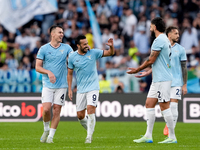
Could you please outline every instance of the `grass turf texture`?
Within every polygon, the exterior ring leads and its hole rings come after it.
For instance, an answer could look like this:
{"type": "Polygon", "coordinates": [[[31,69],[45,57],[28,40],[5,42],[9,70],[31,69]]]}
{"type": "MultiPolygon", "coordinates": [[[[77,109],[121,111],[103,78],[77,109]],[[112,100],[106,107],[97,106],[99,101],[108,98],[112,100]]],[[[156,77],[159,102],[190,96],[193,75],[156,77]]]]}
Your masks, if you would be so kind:
{"type": "Polygon", "coordinates": [[[4,149],[27,150],[40,150],[53,149],[57,150],[62,149],[74,149],[72,150],[80,149],[78,150],[87,149],[103,149],[110,150],[108,149],[121,150],[131,149],[138,150],[144,150],[142,149],[151,150],[166,150],[164,149],[173,150],[181,149],[187,150],[200,149],[199,138],[200,140],[200,133],[199,124],[195,124],[177,123],[176,131],[176,135],[178,140],[178,144],[157,144],[164,139],[163,130],[165,123],[161,122],[156,122],[154,126],[153,137],[154,143],[142,143],[138,144],[133,142],[133,138],[134,139],[140,138],[140,135],[144,134],[146,130],[146,122],[97,122],[95,130],[93,137],[93,142],[90,144],[85,144],[86,132],[77,120],[77,122],[65,122],[63,121],[59,123],[58,128],[54,137],[54,143],[49,144],[47,143],[40,143],[40,138],[43,132],[43,122],[25,123],[0,123],[0,150],[4,149]]]}

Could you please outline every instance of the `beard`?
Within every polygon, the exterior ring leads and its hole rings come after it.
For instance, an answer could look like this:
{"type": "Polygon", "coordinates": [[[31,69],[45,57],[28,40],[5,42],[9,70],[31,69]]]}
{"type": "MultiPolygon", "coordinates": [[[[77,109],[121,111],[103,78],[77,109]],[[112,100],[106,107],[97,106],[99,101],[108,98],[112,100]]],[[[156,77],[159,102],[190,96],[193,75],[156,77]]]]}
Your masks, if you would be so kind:
{"type": "Polygon", "coordinates": [[[174,43],[178,42],[179,39],[174,39],[172,40],[174,43]]]}
{"type": "Polygon", "coordinates": [[[81,49],[82,54],[83,53],[87,53],[87,47],[84,48],[80,47],[81,49]]]}
{"type": "Polygon", "coordinates": [[[150,41],[150,45],[152,45],[152,44],[155,39],[156,38],[155,33],[154,31],[151,31],[150,41]]]}
{"type": "Polygon", "coordinates": [[[155,33],[154,31],[151,31],[151,38],[154,39],[156,38],[155,33]]]}

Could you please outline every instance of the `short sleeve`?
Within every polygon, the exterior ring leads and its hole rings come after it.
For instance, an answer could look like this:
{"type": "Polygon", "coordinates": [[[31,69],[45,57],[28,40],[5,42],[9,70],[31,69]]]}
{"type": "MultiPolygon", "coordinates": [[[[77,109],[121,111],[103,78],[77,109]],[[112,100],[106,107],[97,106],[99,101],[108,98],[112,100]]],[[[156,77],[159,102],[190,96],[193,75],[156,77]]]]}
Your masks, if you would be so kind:
{"type": "Polygon", "coordinates": [[[73,52],[73,50],[71,46],[69,44],[68,46],[68,54],[66,55],[68,55],[73,52]]]}
{"type": "Polygon", "coordinates": [[[180,60],[182,61],[186,61],[187,60],[186,51],[185,53],[185,48],[182,48],[181,51],[180,60]]]}
{"type": "Polygon", "coordinates": [[[92,49],[94,54],[96,57],[96,59],[103,57],[103,50],[97,49],[92,49]]]}
{"type": "Polygon", "coordinates": [[[73,60],[71,55],[69,55],[68,62],[68,68],[70,69],[74,69],[73,60]]]}
{"type": "Polygon", "coordinates": [[[38,59],[44,60],[45,56],[45,52],[43,47],[41,47],[38,52],[37,55],[36,59],[37,58],[38,59]]]}
{"type": "Polygon", "coordinates": [[[162,47],[163,49],[163,43],[165,42],[161,42],[163,41],[159,38],[160,39],[155,39],[152,45],[151,49],[155,51],[161,51],[162,47]]]}

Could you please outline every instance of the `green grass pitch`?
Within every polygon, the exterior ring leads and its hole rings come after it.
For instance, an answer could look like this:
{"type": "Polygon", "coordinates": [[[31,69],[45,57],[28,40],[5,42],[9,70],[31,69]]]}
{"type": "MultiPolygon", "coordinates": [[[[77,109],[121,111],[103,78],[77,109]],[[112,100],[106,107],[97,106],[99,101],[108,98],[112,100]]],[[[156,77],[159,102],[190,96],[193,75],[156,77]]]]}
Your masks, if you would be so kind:
{"type": "Polygon", "coordinates": [[[87,149],[96,150],[103,150],[101,149],[110,150],[125,150],[129,149],[140,150],[176,150],[180,149],[183,150],[187,150],[200,149],[200,128],[199,124],[183,123],[177,123],[176,130],[176,135],[178,140],[178,144],[158,144],[158,142],[164,140],[163,129],[166,123],[162,122],[156,122],[154,126],[153,137],[154,143],[140,143],[142,144],[133,143],[133,139],[139,138],[143,134],[145,133],[146,127],[146,122],[98,122],[97,120],[95,131],[93,137],[93,142],[90,144],[85,144],[86,131],[83,128],[78,122],[71,122],[63,121],[59,123],[58,128],[54,137],[54,143],[49,144],[45,143],[40,143],[39,139],[43,132],[43,126],[42,122],[26,123],[0,123],[0,150],[14,149],[15,150],[54,150],[66,149],[81,150],[87,149]]]}

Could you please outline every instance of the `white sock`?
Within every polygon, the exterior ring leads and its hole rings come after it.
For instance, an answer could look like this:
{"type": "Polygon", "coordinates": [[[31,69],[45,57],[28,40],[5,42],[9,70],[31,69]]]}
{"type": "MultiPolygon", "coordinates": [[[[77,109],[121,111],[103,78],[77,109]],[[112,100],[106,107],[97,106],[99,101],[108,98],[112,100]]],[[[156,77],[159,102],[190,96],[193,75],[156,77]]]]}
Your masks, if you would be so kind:
{"type": "Polygon", "coordinates": [[[94,131],[95,123],[96,123],[95,114],[88,114],[87,128],[87,137],[91,136],[89,137],[91,137],[94,131]]]}
{"type": "Polygon", "coordinates": [[[53,138],[56,131],[56,129],[50,128],[49,137],[53,138]]]}
{"type": "Polygon", "coordinates": [[[152,138],[153,126],[154,126],[155,118],[155,108],[146,108],[146,112],[147,122],[147,128],[146,132],[144,136],[148,138],[152,138]]]}
{"type": "Polygon", "coordinates": [[[173,120],[174,128],[175,128],[178,118],[178,103],[174,102],[171,102],[170,105],[171,111],[173,116],[173,120]]]}
{"type": "Polygon", "coordinates": [[[49,131],[50,129],[49,130],[50,121],[46,122],[43,121],[44,129],[44,131],[49,131]]]}
{"type": "Polygon", "coordinates": [[[169,138],[174,139],[176,139],[175,132],[174,132],[173,117],[172,113],[170,108],[167,108],[169,109],[164,109],[166,110],[162,111],[162,114],[166,123],[169,130],[169,138]]]}
{"type": "Polygon", "coordinates": [[[85,116],[86,117],[81,120],[78,119],[81,125],[87,130],[87,126],[88,118],[89,117],[85,116]]]}

